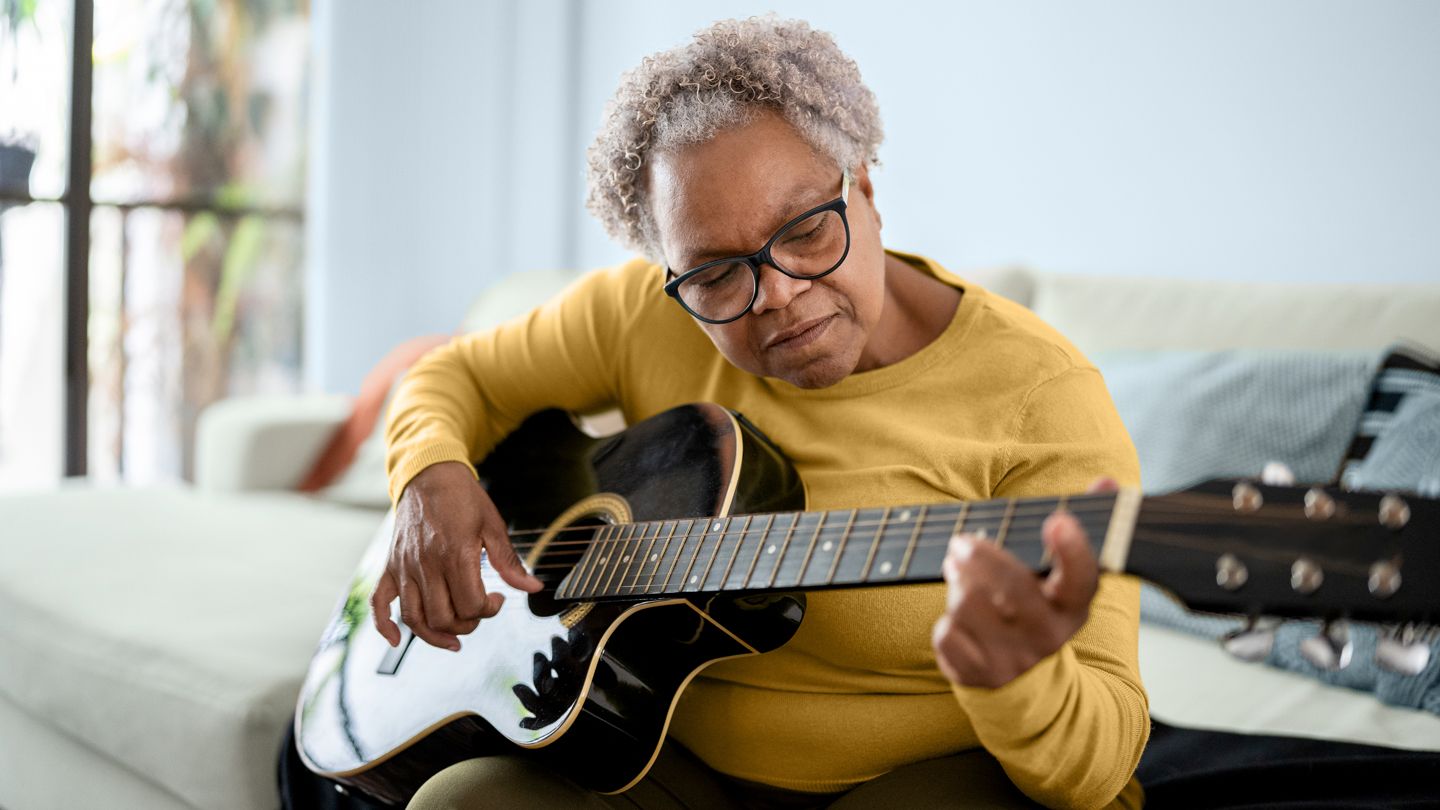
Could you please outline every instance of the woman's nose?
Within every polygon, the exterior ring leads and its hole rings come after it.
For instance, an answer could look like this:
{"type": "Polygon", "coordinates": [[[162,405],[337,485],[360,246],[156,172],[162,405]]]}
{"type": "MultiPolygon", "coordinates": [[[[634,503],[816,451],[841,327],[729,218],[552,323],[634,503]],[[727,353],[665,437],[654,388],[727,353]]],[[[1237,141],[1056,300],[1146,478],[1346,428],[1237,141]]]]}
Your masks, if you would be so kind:
{"type": "Polygon", "coordinates": [[[759,287],[755,301],[752,307],[752,313],[759,314],[769,310],[783,309],[797,296],[809,289],[813,281],[806,279],[798,279],[787,275],[767,264],[762,264],[760,270],[758,283],[759,287]]]}

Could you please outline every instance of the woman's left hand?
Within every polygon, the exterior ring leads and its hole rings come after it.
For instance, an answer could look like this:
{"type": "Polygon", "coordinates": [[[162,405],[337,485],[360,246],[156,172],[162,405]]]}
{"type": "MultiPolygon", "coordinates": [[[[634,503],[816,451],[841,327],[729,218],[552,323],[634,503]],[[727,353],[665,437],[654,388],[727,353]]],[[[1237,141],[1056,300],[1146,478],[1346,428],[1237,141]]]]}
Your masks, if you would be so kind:
{"type": "MultiPolygon", "coordinates": [[[[947,608],[935,625],[932,640],[939,666],[947,678],[964,687],[1001,687],[1062,647],[1084,624],[1098,585],[1098,565],[1082,526],[1072,514],[1062,510],[1048,516],[1041,533],[1052,560],[1051,572],[1042,579],[1008,552],[972,535],[960,534],[952,538],[942,569],[947,586],[947,608]]],[[[1098,479],[1088,490],[1091,494],[1116,490],[1114,479],[1098,479]]]]}

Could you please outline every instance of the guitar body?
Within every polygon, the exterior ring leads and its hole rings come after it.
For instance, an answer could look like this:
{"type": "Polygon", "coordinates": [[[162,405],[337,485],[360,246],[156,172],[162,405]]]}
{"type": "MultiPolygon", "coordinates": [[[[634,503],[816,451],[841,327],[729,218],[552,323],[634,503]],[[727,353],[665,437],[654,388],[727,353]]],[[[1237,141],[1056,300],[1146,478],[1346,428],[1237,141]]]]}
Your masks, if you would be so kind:
{"type": "Polygon", "coordinates": [[[696,404],[670,410],[610,438],[595,440],[576,430],[566,415],[548,411],[531,419],[489,456],[479,472],[511,530],[550,529],[524,555],[548,587],[535,596],[510,588],[486,565],[481,573],[487,590],[507,595],[500,613],[463,638],[459,654],[434,648],[405,631],[401,647],[391,649],[374,628],[368,599],[385,566],[393,528],[393,512],[372,543],[317,649],[297,705],[295,735],[300,755],[310,769],[385,801],[405,802],[428,778],[452,763],[479,756],[526,753],[588,789],[621,792],[645,775],[659,750],[680,692],[693,676],[715,660],[764,652],[784,644],[800,625],[806,603],[800,594],[677,596],[631,602],[557,602],[548,596],[601,528],[618,523],[804,509],[804,488],[792,466],[766,438],[741,418],[716,405],[696,404]]]}

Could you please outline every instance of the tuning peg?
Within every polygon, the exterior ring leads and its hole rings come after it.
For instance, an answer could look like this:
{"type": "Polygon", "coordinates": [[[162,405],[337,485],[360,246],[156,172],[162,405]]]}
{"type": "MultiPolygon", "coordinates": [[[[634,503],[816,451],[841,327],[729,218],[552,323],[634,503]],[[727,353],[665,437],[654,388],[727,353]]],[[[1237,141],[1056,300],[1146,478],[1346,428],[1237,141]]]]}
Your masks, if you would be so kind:
{"type": "Polygon", "coordinates": [[[1233,656],[1246,662],[1256,662],[1266,660],[1275,644],[1276,630],[1281,622],[1274,619],[1249,617],[1244,627],[1226,634],[1222,639],[1222,647],[1233,656]]]}
{"type": "Polygon", "coordinates": [[[1235,511],[1243,513],[1252,513],[1257,511],[1262,507],[1264,500],[1261,491],[1248,481],[1242,481],[1235,484],[1232,490],[1232,501],[1235,511]]]}
{"type": "Polygon", "coordinates": [[[1349,634],[1347,624],[1343,621],[1326,621],[1317,635],[1301,642],[1299,648],[1302,657],[1319,669],[1330,671],[1343,670],[1350,664],[1354,647],[1349,634]]]}
{"type": "Polygon", "coordinates": [[[1261,473],[1261,482],[1266,485],[1284,487],[1294,486],[1296,481],[1295,473],[1288,465],[1277,461],[1272,461],[1265,464],[1261,473]]]}
{"type": "Polygon", "coordinates": [[[1393,628],[1379,637],[1376,648],[1375,659],[1377,664],[1388,671],[1403,675],[1412,676],[1420,674],[1429,665],[1431,656],[1429,634],[1418,632],[1414,625],[1407,625],[1401,628],[1393,628]]]}
{"type": "Polygon", "coordinates": [[[1394,530],[1402,529],[1408,523],[1411,514],[1408,506],[1404,500],[1397,495],[1392,493],[1384,495],[1380,502],[1378,518],[1380,523],[1387,528],[1394,530]]]}

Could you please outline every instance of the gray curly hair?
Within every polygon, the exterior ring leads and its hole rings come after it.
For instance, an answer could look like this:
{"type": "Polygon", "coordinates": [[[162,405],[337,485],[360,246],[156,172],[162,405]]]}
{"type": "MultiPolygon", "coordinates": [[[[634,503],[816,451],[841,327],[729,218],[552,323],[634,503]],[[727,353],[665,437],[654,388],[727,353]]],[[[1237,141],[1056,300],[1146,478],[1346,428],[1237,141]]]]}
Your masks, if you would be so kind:
{"type": "Polygon", "coordinates": [[[722,20],[696,33],[694,42],[649,56],[621,78],[620,86],[606,107],[600,131],[588,151],[588,208],[618,242],[657,261],[661,256],[658,235],[644,185],[644,170],[649,153],[705,141],[726,128],[747,122],[761,107],[780,112],[818,152],[832,158],[841,169],[878,163],[877,150],[884,137],[875,96],[862,81],[857,65],[839,49],[832,37],[799,20],[783,20],[771,15],[740,20],[722,20]]]}

